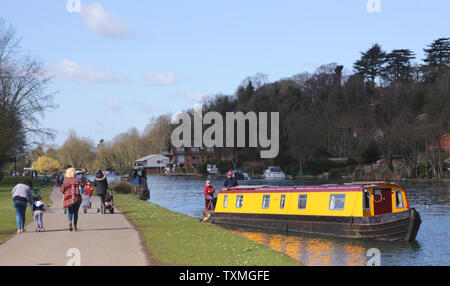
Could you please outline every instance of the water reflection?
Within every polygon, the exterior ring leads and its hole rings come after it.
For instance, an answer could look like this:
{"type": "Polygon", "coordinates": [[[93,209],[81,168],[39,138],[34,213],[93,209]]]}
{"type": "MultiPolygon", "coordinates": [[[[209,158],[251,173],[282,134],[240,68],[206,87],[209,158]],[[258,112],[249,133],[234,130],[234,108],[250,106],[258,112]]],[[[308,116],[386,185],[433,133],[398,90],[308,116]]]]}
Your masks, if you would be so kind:
{"type": "MultiPolygon", "coordinates": [[[[450,247],[449,243],[450,217],[450,183],[402,183],[406,190],[410,205],[419,211],[422,219],[422,223],[417,238],[417,242],[411,243],[402,241],[398,242],[389,242],[370,240],[356,240],[322,237],[306,235],[302,236],[263,232],[258,230],[241,229],[232,231],[243,235],[252,240],[282,252],[307,265],[365,265],[370,257],[365,257],[369,248],[378,248],[381,253],[381,265],[450,265],[450,247]]],[[[171,210],[186,214],[197,218],[201,217],[204,206],[203,188],[206,178],[190,177],[149,177],[149,183],[151,191],[151,202],[158,204],[171,210]]],[[[250,185],[272,184],[277,185],[314,185],[327,183],[313,180],[305,181],[273,181],[253,180],[244,182],[250,185]]],[[[212,185],[219,190],[223,185],[223,179],[212,179],[212,185]]]]}
{"type": "Polygon", "coordinates": [[[360,245],[348,243],[344,244],[325,238],[296,236],[244,230],[245,229],[229,229],[235,233],[240,234],[251,240],[269,247],[286,254],[291,257],[309,266],[330,266],[335,265],[358,266],[366,265],[367,261],[366,253],[367,249],[360,245]]]}

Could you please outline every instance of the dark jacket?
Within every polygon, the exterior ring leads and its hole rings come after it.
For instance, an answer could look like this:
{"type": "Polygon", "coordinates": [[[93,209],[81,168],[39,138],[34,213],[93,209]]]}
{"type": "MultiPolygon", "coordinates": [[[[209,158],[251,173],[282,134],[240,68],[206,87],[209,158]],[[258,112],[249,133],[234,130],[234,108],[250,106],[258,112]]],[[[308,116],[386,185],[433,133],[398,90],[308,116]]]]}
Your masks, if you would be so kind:
{"type": "Polygon", "coordinates": [[[227,178],[229,179],[225,180],[224,186],[227,188],[231,188],[236,186],[238,185],[238,181],[234,178],[233,177],[231,178],[227,178]]]}
{"type": "Polygon", "coordinates": [[[105,175],[101,174],[97,174],[94,179],[94,187],[96,187],[96,195],[100,196],[101,195],[105,195],[107,191],[108,187],[108,183],[105,175]]]}

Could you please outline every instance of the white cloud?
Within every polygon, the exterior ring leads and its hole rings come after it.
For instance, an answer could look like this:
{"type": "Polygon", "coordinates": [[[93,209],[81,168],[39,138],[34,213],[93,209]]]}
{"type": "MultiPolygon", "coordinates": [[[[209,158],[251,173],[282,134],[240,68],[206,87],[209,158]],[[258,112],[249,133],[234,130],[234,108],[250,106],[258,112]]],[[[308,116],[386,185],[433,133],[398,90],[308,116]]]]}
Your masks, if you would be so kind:
{"type": "Polygon", "coordinates": [[[112,13],[104,10],[100,3],[90,3],[88,4],[83,4],[81,10],[81,17],[84,21],[88,28],[100,35],[108,37],[119,38],[129,37],[133,34],[127,23],[122,20],[118,18],[112,13]]]}
{"type": "Polygon", "coordinates": [[[173,72],[169,72],[165,74],[158,72],[148,72],[144,74],[144,80],[150,85],[161,85],[165,86],[174,85],[180,82],[181,78],[177,73],[173,72]]]}
{"type": "Polygon", "coordinates": [[[116,112],[120,110],[122,106],[121,107],[121,103],[117,100],[115,99],[111,99],[113,100],[109,100],[106,104],[106,107],[109,111],[116,112]]]}
{"type": "Polygon", "coordinates": [[[182,96],[189,100],[197,103],[201,103],[205,97],[206,95],[200,92],[194,91],[183,91],[179,92],[182,96]]]}
{"type": "Polygon", "coordinates": [[[51,68],[51,72],[55,75],[54,80],[72,80],[78,83],[129,83],[132,81],[130,79],[118,72],[107,70],[95,70],[85,67],[74,61],[67,59],[63,59],[57,63],[51,68]]]}

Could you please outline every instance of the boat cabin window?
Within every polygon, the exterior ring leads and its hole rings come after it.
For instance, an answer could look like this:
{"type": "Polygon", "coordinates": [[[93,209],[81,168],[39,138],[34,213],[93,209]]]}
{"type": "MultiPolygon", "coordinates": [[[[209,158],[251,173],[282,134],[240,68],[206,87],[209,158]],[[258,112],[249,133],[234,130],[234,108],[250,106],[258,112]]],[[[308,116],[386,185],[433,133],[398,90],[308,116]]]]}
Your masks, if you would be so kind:
{"type": "Polygon", "coordinates": [[[224,195],[223,204],[223,208],[227,208],[228,196],[229,195],[224,195]]]}
{"type": "Polygon", "coordinates": [[[280,209],[284,209],[285,205],[285,203],[286,195],[284,194],[282,194],[280,198],[280,209]]]}
{"type": "Polygon", "coordinates": [[[237,195],[236,198],[236,208],[242,208],[243,202],[243,195],[237,195]]]}
{"type": "Polygon", "coordinates": [[[404,208],[404,206],[402,192],[401,190],[396,190],[395,193],[395,200],[396,208],[404,208]]]}
{"type": "Polygon", "coordinates": [[[363,209],[365,210],[369,210],[370,208],[370,191],[366,189],[364,189],[363,192],[363,209]]]}
{"type": "Polygon", "coordinates": [[[307,199],[307,194],[300,194],[298,198],[298,209],[306,209],[307,199]]]}
{"type": "Polygon", "coordinates": [[[262,208],[264,209],[268,209],[270,204],[270,195],[263,195],[262,208]]]}
{"type": "Polygon", "coordinates": [[[330,210],[344,210],[345,202],[345,194],[330,194],[330,198],[329,207],[330,210]]]}

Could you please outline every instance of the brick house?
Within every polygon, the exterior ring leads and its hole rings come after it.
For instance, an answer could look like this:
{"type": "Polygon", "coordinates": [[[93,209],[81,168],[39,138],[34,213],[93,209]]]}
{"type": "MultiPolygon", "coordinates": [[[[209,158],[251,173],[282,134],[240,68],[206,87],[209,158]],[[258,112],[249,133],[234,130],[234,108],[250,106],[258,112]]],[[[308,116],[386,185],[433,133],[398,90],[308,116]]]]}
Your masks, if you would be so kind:
{"type": "Polygon", "coordinates": [[[195,168],[209,160],[215,159],[217,158],[214,151],[214,148],[204,147],[177,147],[171,146],[170,152],[165,152],[162,154],[170,158],[170,163],[172,167],[181,168],[195,168]]]}

